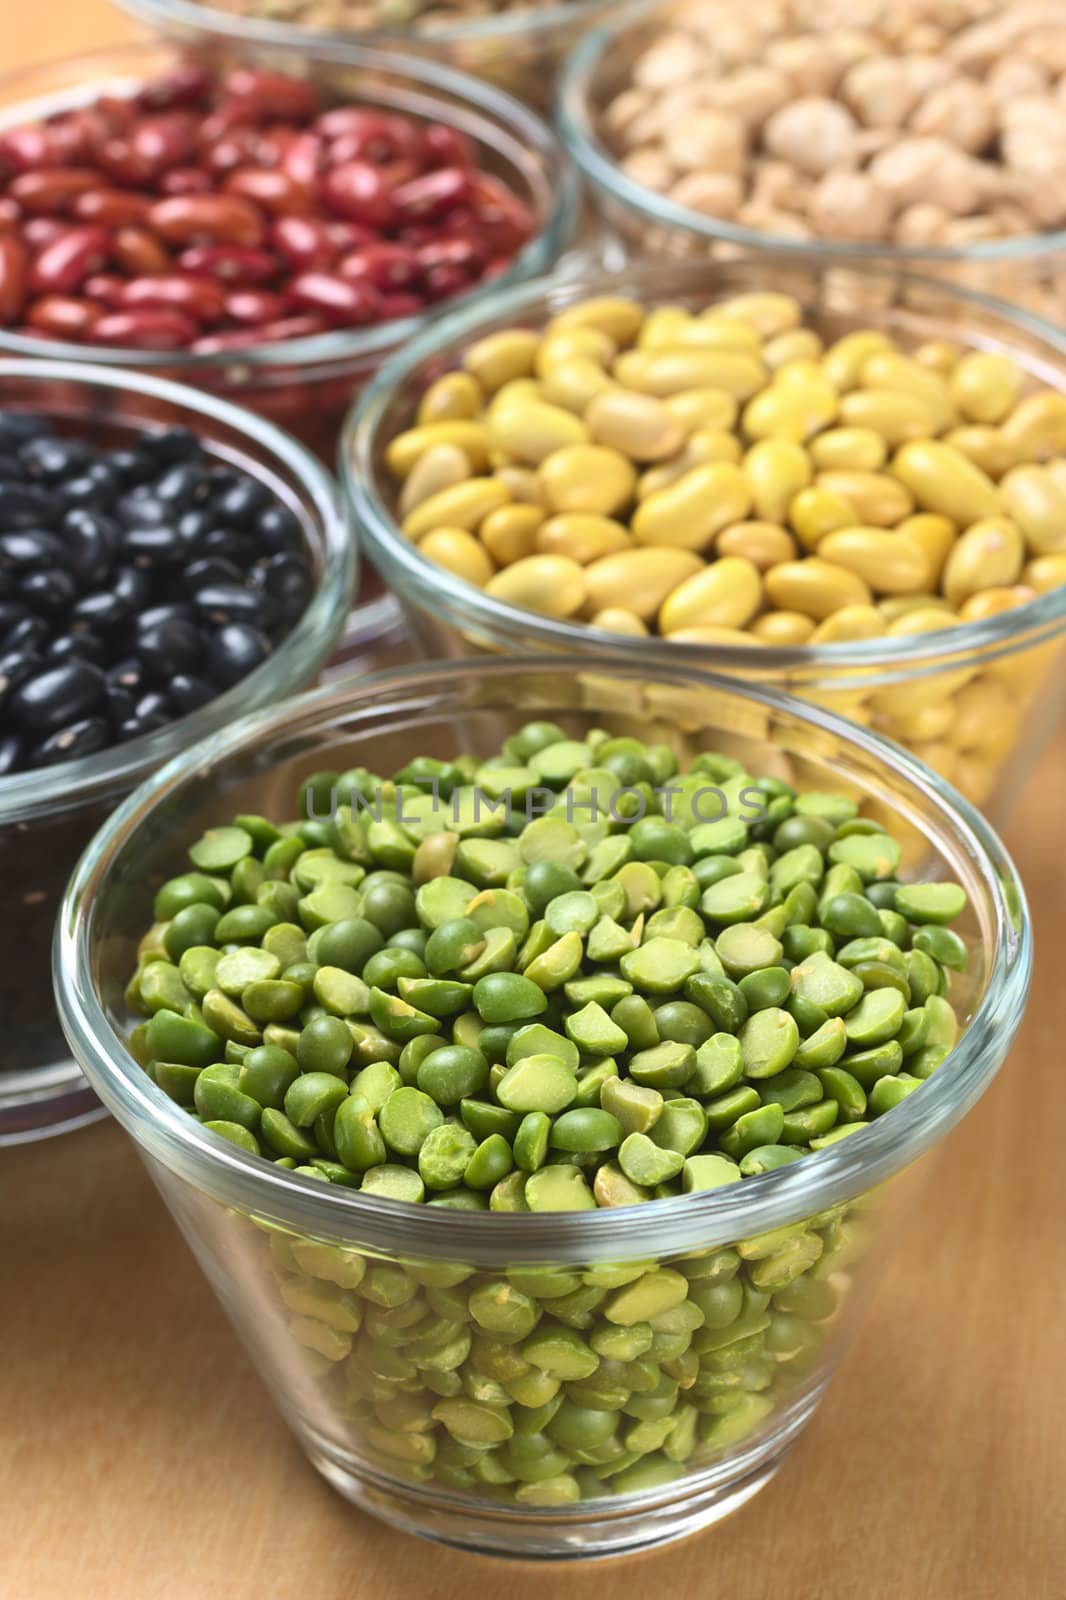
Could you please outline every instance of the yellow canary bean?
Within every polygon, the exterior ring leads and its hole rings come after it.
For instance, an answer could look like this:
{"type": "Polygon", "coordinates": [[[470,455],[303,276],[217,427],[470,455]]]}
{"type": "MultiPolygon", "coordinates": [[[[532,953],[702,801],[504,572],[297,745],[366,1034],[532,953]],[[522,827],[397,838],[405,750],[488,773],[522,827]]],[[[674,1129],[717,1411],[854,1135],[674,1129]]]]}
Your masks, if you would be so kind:
{"type": "Polygon", "coordinates": [[[644,308],[636,302],[621,296],[603,296],[585,299],[566,308],[550,321],[546,331],[549,336],[562,329],[591,327],[607,335],[619,349],[630,344],[638,337],[645,317],[644,308]]]}
{"type": "Polygon", "coordinates": [[[1012,467],[1018,464],[1019,458],[1017,448],[1006,436],[1001,428],[973,424],[949,430],[942,441],[959,451],[996,482],[1012,467]]]}
{"type": "Polygon", "coordinates": [[[815,556],[805,560],[779,564],[764,575],[767,596],[772,605],[781,609],[800,611],[821,622],[844,606],[872,604],[872,591],[859,575],[848,569],[815,556]]]}
{"type": "Polygon", "coordinates": [[[763,642],[751,633],[740,629],[734,629],[723,625],[697,624],[681,629],[667,636],[672,643],[688,644],[712,646],[723,645],[749,647],[757,647],[763,642]]]}
{"type": "Polygon", "coordinates": [[[1038,593],[1044,593],[1066,583],[1066,553],[1039,556],[1026,564],[1021,576],[1022,582],[1034,589],[1038,593]]]}
{"type": "Polygon", "coordinates": [[[721,315],[712,317],[702,314],[687,321],[673,340],[653,342],[651,348],[682,347],[697,347],[711,349],[746,350],[757,356],[761,353],[761,341],[757,331],[750,322],[721,315]]]}
{"type": "Polygon", "coordinates": [[[950,341],[941,339],[924,341],[914,350],[914,359],[923,366],[939,372],[944,375],[949,375],[954,369],[963,353],[962,348],[950,341]]]}
{"type": "Polygon", "coordinates": [[[1046,464],[1046,470],[1059,487],[1066,489],[1066,457],[1059,457],[1049,460],[1046,464]]]}
{"type": "Polygon", "coordinates": [[[493,478],[473,478],[443,490],[421,503],[402,523],[404,534],[416,541],[437,526],[457,527],[467,531],[475,531],[484,518],[510,500],[510,493],[505,484],[493,478]]]}
{"type": "Polygon", "coordinates": [[[969,596],[959,608],[959,616],[963,622],[977,622],[1016,608],[1036,598],[1036,591],[1024,584],[989,587],[969,596]]]}
{"type": "Polygon", "coordinates": [[[1004,420],[1016,405],[1020,397],[1024,379],[1023,372],[1014,361],[1002,355],[977,351],[962,357],[950,377],[950,392],[955,405],[966,419],[977,424],[995,424],[1004,420]]]}
{"type": "Polygon", "coordinates": [[[976,806],[984,806],[994,787],[997,773],[996,764],[970,752],[959,752],[956,757],[953,781],[962,794],[976,806]]]}
{"type": "Polygon", "coordinates": [[[909,614],[931,610],[945,612],[954,618],[954,609],[949,601],[940,594],[928,592],[916,592],[911,594],[887,596],[879,600],[877,608],[887,624],[909,614]]]}
{"type": "Polygon", "coordinates": [[[835,530],[818,542],[818,557],[854,572],[863,579],[875,594],[905,594],[924,587],[929,581],[928,563],[921,547],[897,532],[859,525],[835,530]]]}
{"type": "Polygon", "coordinates": [[[571,512],[551,517],[540,526],[536,533],[536,548],[544,553],[566,556],[584,566],[607,555],[633,546],[633,541],[627,528],[621,523],[605,516],[571,512]]]}
{"type": "Polygon", "coordinates": [[[955,717],[955,701],[948,696],[918,710],[911,715],[898,717],[894,720],[889,730],[894,738],[909,744],[940,740],[948,734],[955,717]]]}
{"type": "Polygon", "coordinates": [[[587,428],[580,419],[562,407],[525,395],[504,401],[497,399],[489,413],[489,430],[494,444],[518,461],[539,465],[550,454],[568,446],[587,444],[589,436],[587,428]]]}
{"type": "MultiPolygon", "coordinates": [[[[861,691],[845,691],[835,689],[825,690],[804,691],[803,698],[850,720],[870,725],[871,717],[866,702],[866,695],[861,691]]],[[[834,791],[841,794],[850,793],[853,798],[860,799],[862,793],[845,781],[842,787],[834,779],[834,791]]],[[[872,806],[863,806],[867,815],[873,810],[872,806]]]]}
{"type": "Polygon", "coordinates": [[[887,335],[875,330],[860,330],[844,336],[828,348],[822,362],[824,376],[838,393],[842,394],[858,386],[865,363],[875,354],[894,351],[895,347],[887,335]]]}
{"type": "MultiPolygon", "coordinates": [[[[928,706],[940,704],[957,692],[977,674],[977,668],[971,666],[924,674],[910,673],[902,683],[874,691],[871,697],[871,706],[876,714],[894,720],[911,717],[928,706]]],[[[957,619],[950,613],[941,610],[922,613],[911,613],[890,625],[889,637],[898,637],[907,631],[905,624],[911,624],[910,633],[940,632],[956,623],[957,619]],[[921,628],[916,624],[919,618],[923,619],[921,628]]]]}
{"type": "MultiPolygon", "coordinates": [[[[887,459],[887,447],[882,436],[871,428],[846,426],[828,430],[812,439],[807,447],[816,470],[843,470],[876,471],[882,467],[887,459]]],[[[851,396],[846,396],[841,405],[842,412],[851,396]]]]}
{"type": "Polygon", "coordinates": [[[775,371],[797,361],[818,361],[824,352],[824,343],[818,334],[809,328],[793,328],[771,338],[762,348],[762,357],[771,370],[775,371]]]}
{"type": "Polygon", "coordinates": [[[788,508],[788,520],[800,543],[806,550],[814,551],[823,537],[837,528],[855,525],[857,518],[856,508],[848,498],[823,487],[815,486],[803,490],[793,499],[788,508]]]}
{"type": "Polygon", "coordinates": [[[818,625],[811,637],[811,643],[818,644],[852,642],[879,637],[886,632],[886,620],[876,606],[859,604],[846,606],[828,617],[818,625]]]}
{"type": "Polygon", "coordinates": [[[721,529],[746,517],[751,508],[751,492],[743,472],[727,462],[696,466],[674,484],[649,496],[640,503],[631,521],[632,534],[640,544],[703,550],[721,529]]]}
{"type": "Polygon", "coordinates": [[[592,614],[605,609],[623,608],[632,611],[646,622],[652,621],[668,594],[687,578],[703,569],[703,562],[693,551],[679,548],[633,548],[605,557],[584,569],[588,587],[588,607],[592,614]]]}
{"type": "Polygon", "coordinates": [[[483,472],[488,464],[490,444],[489,432],[483,423],[476,421],[455,420],[437,422],[406,431],[393,439],[386,448],[386,464],[390,472],[403,479],[427,451],[441,445],[452,445],[463,451],[475,473],[483,472]]]}
{"type": "Polygon", "coordinates": [[[815,480],[816,486],[844,498],[852,507],[852,520],[870,526],[893,527],[915,510],[915,501],[909,490],[895,477],[888,473],[856,470],[832,470],[819,472],[815,480]]]}
{"type": "Polygon", "coordinates": [[[636,341],[636,348],[643,350],[657,349],[681,345],[685,331],[693,321],[693,314],[682,306],[668,305],[654,308],[647,313],[636,341]]]}
{"type": "Polygon", "coordinates": [[[538,554],[520,561],[496,574],[486,586],[486,593],[501,602],[557,619],[571,617],[581,610],[586,601],[587,587],[584,568],[563,556],[538,554]]]}
{"type": "Polygon", "coordinates": [[[469,420],[478,416],[483,404],[484,394],[476,380],[467,372],[453,372],[444,375],[430,386],[422,397],[417,414],[418,425],[428,425],[442,421],[469,420]]]}
{"type": "Polygon", "coordinates": [[[938,584],[943,566],[957,538],[957,529],[950,519],[933,513],[922,512],[906,517],[898,524],[897,531],[922,549],[925,554],[928,568],[928,582],[933,588],[938,584]]]}
{"type": "Polygon", "coordinates": [[[701,387],[693,389],[682,390],[667,397],[663,402],[668,412],[688,431],[700,429],[728,430],[734,426],[739,412],[737,399],[722,388],[701,387]]]}
{"type": "Polygon", "coordinates": [[[495,467],[494,476],[508,488],[512,500],[520,503],[534,505],[546,508],[546,500],[540,480],[534,469],[511,463],[495,467]]]}
{"type": "Polygon", "coordinates": [[[1018,525],[1005,516],[981,520],[970,525],[955,544],[947,558],[941,576],[941,587],[944,594],[954,606],[958,607],[972,595],[984,589],[1012,585],[1020,575],[1025,555],[1024,542],[1018,525]]]}
{"type": "Polygon", "coordinates": [[[753,291],[733,296],[708,308],[701,314],[706,317],[723,316],[750,322],[763,339],[769,339],[798,326],[802,320],[802,309],[798,300],[786,294],[770,291],[753,291]]]}
{"type": "Polygon", "coordinates": [[[535,369],[535,361],[542,338],[532,330],[514,328],[492,333],[477,341],[466,351],[463,361],[464,369],[475,378],[485,393],[494,394],[507,383],[532,375],[535,369]]]}
{"type": "Polygon", "coordinates": [[[609,632],[634,637],[648,637],[649,631],[645,623],[633,612],[621,607],[613,607],[599,611],[590,618],[590,626],[609,632]]]}
{"type": "Polygon", "coordinates": [[[743,459],[742,469],[751,491],[753,508],[758,518],[784,524],[791,501],[812,482],[813,470],[807,451],[798,443],[783,437],[763,438],[748,450],[743,459]]]}
{"type": "Polygon", "coordinates": [[[951,722],[946,732],[950,742],[959,750],[982,752],[992,760],[999,760],[1009,752],[1016,739],[1018,716],[1014,703],[1005,686],[994,678],[983,675],[962,688],[955,698],[951,722]]]}
{"type": "Polygon", "coordinates": [[[871,355],[863,365],[861,376],[861,387],[876,391],[891,390],[907,394],[921,403],[923,409],[933,420],[933,430],[938,433],[957,424],[958,416],[948,383],[940,374],[897,352],[880,352],[871,355]]]}
{"type": "Polygon", "coordinates": [[[506,381],[491,399],[487,415],[491,419],[492,414],[512,402],[526,403],[539,401],[542,397],[540,381],[533,377],[520,377],[506,381]]]}
{"type": "Polygon", "coordinates": [[[921,396],[899,389],[863,387],[849,392],[840,401],[840,418],[845,425],[877,433],[889,448],[894,448],[910,439],[926,438],[939,431],[934,415],[921,396]]]}
{"type": "Polygon", "coordinates": [[[406,477],[399,496],[399,511],[404,517],[432,495],[470,478],[472,471],[470,460],[460,448],[449,444],[435,445],[423,453],[406,477]]]}
{"type": "Polygon", "coordinates": [[[541,380],[540,390],[542,398],[548,403],[582,415],[597,396],[612,392],[623,393],[600,365],[586,358],[574,358],[552,367],[541,380]]]}
{"type": "MultiPolygon", "coordinates": [[[[941,597],[925,597],[927,603],[917,606],[909,606],[893,615],[888,628],[889,635],[895,637],[940,631],[947,627],[955,626],[961,620],[941,597]]],[[[887,615],[890,603],[886,601],[881,608],[887,615]]]]}
{"type": "Polygon", "coordinates": [[[593,398],[584,413],[584,419],[592,437],[597,443],[629,456],[635,462],[656,462],[673,456],[683,448],[688,431],[658,398],[616,388],[593,398]]]}
{"type": "Polygon", "coordinates": [[[1061,649],[1061,640],[1054,640],[1048,644],[995,658],[987,664],[986,674],[1005,686],[1017,707],[1027,707],[1049,673],[1056,669],[1061,670],[1058,660],[1061,649]]]}
{"type": "Polygon", "coordinates": [[[624,352],[614,363],[614,374],[620,383],[639,392],[664,398],[697,388],[713,388],[723,390],[738,400],[747,400],[764,386],[767,374],[765,367],[757,355],[744,351],[690,347],[675,347],[656,351],[637,350],[624,352]]]}
{"type": "Polygon", "coordinates": [[[1060,486],[1046,469],[1036,465],[1014,467],[1004,477],[1000,485],[1003,507],[1020,527],[1031,554],[1042,555],[1066,549],[1066,489],[1060,486]]]}
{"type": "Polygon", "coordinates": [[[539,342],[534,364],[535,373],[543,379],[556,366],[575,360],[590,360],[602,368],[607,368],[618,353],[618,346],[604,331],[590,326],[585,327],[575,326],[550,333],[539,342]]]}
{"type": "Polygon", "coordinates": [[[780,374],[776,380],[750,400],[743,413],[742,425],[747,437],[754,439],[775,437],[801,443],[829,425],[838,418],[840,402],[836,390],[822,378],[814,376],[785,380],[780,374]]]}
{"type": "Polygon", "coordinates": [[[762,579],[758,568],[751,562],[739,557],[725,557],[711,563],[700,572],[685,580],[664,601],[659,613],[659,630],[666,636],[690,627],[707,625],[743,628],[758,611],[762,600],[762,579]]]}
{"type": "Polygon", "coordinates": [[[958,754],[945,740],[923,742],[919,741],[911,745],[912,755],[936,772],[947,782],[954,783],[958,765],[958,754]]]}
{"type": "Polygon", "coordinates": [[[717,535],[714,548],[719,556],[738,556],[746,558],[762,571],[781,562],[793,560],[798,554],[796,542],[786,529],[770,521],[750,520],[732,524],[717,535]]]}
{"type": "Polygon", "coordinates": [[[1017,448],[1020,459],[1039,462],[1066,453],[1066,395],[1050,390],[1043,390],[1024,397],[1001,425],[1007,440],[1017,448]]]}
{"type": "Polygon", "coordinates": [[[436,527],[420,539],[418,547],[423,555],[457,576],[479,587],[484,587],[495,572],[495,567],[485,550],[473,535],[459,527],[436,527]]]}
{"type": "Polygon", "coordinates": [[[921,509],[945,515],[961,527],[1000,514],[1002,506],[995,484],[984,472],[960,452],[937,440],[913,440],[901,446],[893,459],[892,469],[897,478],[912,495],[921,509]]]}
{"type": "Polygon", "coordinates": [[[600,446],[580,444],[555,450],[541,461],[539,473],[550,508],[559,512],[583,512],[609,516],[625,508],[634,498],[637,476],[634,466],[623,453],[600,446]]]}
{"type": "Polygon", "coordinates": [[[546,515],[545,508],[524,503],[513,503],[502,506],[485,517],[478,530],[479,538],[497,566],[505,567],[534,554],[538,548],[537,535],[546,515]]]}
{"type": "Polygon", "coordinates": [[[812,640],[816,627],[813,619],[799,612],[783,610],[774,610],[762,614],[750,624],[750,633],[763,644],[783,647],[804,645],[812,640]]]}
{"type": "Polygon", "coordinates": [[[679,455],[671,461],[646,469],[640,476],[637,487],[637,499],[641,501],[676,482],[696,466],[721,462],[734,465],[739,464],[741,457],[741,444],[735,435],[719,430],[708,428],[695,431],[679,455]]]}

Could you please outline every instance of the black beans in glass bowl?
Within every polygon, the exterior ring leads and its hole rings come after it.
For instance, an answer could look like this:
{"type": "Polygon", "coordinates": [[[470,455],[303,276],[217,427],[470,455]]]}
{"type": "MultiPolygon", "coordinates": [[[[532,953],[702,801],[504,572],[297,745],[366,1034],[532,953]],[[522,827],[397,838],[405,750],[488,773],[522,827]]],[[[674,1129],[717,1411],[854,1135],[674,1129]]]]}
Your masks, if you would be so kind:
{"type": "Polygon", "coordinates": [[[341,636],[356,581],[356,551],[341,516],[332,480],[315,458],[291,436],[242,408],[159,378],[82,364],[0,359],[0,869],[6,896],[3,941],[7,1005],[0,1045],[0,1143],[60,1131],[100,1112],[70,1056],[55,1017],[50,978],[51,940],[62,891],[80,853],[121,797],[178,752],[250,710],[273,704],[315,681],[341,636]]]}

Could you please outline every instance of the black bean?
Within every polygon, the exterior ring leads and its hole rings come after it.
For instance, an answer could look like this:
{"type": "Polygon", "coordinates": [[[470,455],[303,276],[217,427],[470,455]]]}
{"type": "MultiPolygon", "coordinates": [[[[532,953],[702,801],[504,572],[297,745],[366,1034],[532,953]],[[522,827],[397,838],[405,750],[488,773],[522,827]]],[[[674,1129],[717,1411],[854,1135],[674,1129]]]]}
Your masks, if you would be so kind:
{"type": "Polygon", "coordinates": [[[150,569],[180,565],[183,558],[182,546],[175,540],[173,532],[169,527],[156,527],[147,526],[127,529],[123,537],[123,555],[141,568],[150,569]]]}
{"type": "Polygon", "coordinates": [[[57,493],[64,506],[71,507],[101,508],[110,502],[112,491],[110,487],[89,475],[85,474],[68,480],[57,488],[57,493]]]}
{"type": "Polygon", "coordinates": [[[164,692],[157,690],[149,690],[138,697],[134,709],[134,714],[141,722],[150,721],[158,717],[162,717],[164,721],[169,721],[167,696],[164,692]]]}
{"type": "MultiPolygon", "coordinates": [[[[8,454],[0,453],[0,480],[4,484],[22,483],[27,481],[27,475],[22,464],[14,454],[8,454]]],[[[0,452],[3,450],[3,444],[2,425],[0,425],[0,452]]]]}
{"type": "Polygon", "coordinates": [[[16,725],[41,736],[84,718],[97,707],[103,698],[105,682],[103,673],[90,663],[75,658],[50,667],[24,681],[11,697],[10,710],[16,725]]]}
{"type": "Polygon", "coordinates": [[[212,556],[193,561],[187,566],[183,575],[184,586],[188,592],[194,594],[197,589],[214,584],[244,584],[244,574],[234,563],[220,556],[212,556]]]}
{"type": "Polygon", "coordinates": [[[95,587],[101,584],[111,571],[119,541],[119,528],[106,517],[93,511],[79,509],[68,513],[63,524],[63,536],[66,549],[66,559],[71,569],[85,587],[95,587]]]}
{"type": "Polygon", "coordinates": [[[197,508],[183,512],[176,525],[176,533],[186,547],[191,549],[197,545],[216,524],[216,520],[210,509],[206,507],[197,508]]]}
{"type": "Polygon", "coordinates": [[[210,491],[210,479],[206,467],[197,463],[185,462],[172,467],[156,480],[152,487],[153,496],[176,509],[186,510],[206,500],[210,491]]]}
{"type": "Polygon", "coordinates": [[[44,664],[40,656],[32,652],[21,650],[14,650],[0,655],[0,706],[6,703],[21,684],[36,673],[41,671],[44,664]]]}
{"type": "Polygon", "coordinates": [[[109,720],[116,730],[135,715],[135,696],[128,690],[109,684],[105,691],[106,708],[109,720]]]}
{"type": "Polygon", "coordinates": [[[303,551],[304,545],[303,531],[299,519],[289,507],[278,501],[261,511],[255,522],[255,534],[262,545],[272,552],[299,553],[303,551]]]}
{"type": "Polygon", "coordinates": [[[219,494],[212,496],[212,507],[221,522],[242,529],[247,528],[259,514],[272,504],[271,492],[266,485],[252,478],[242,478],[219,494]]]}
{"type": "Polygon", "coordinates": [[[0,410],[0,445],[6,451],[16,447],[35,437],[50,432],[50,423],[46,417],[33,413],[4,410],[0,410]]]}
{"type": "Polygon", "coordinates": [[[39,767],[82,758],[106,748],[112,741],[110,725],[103,717],[93,717],[75,721],[56,731],[30,751],[30,765],[39,767]]]}
{"type": "Polygon", "coordinates": [[[68,632],[60,634],[51,641],[47,648],[46,657],[49,662],[61,661],[70,657],[88,661],[99,667],[105,666],[109,652],[104,642],[91,632],[68,632]]]}
{"type": "Polygon", "coordinates": [[[73,476],[95,459],[95,451],[87,441],[72,437],[41,436],[31,439],[20,448],[19,457],[31,478],[51,483],[73,476]]]}
{"type": "Polygon", "coordinates": [[[37,652],[43,651],[51,636],[51,631],[46,621],[31,614],[27,614],[6,631],[3,641],[4,650],[26,649],[37,652]]]}
{"type": "Polygon", "coordinates": [[[36,484],[13,483],[4,485],[4,491],[0,498],[0,532],[4,532],[38,527],[55,527],[64,509],[58,496],[47,489],[36,484]]]}
{"type": "Polygon", "coordinates": [[[195,613],[192,606],[179,602],[172,602],[157,605],[143,611],[136,619],[136,628],[138,633],[172,621],[191,622],[195,620],[195,613]]]}
{"type": "Polygon", "coordinates": [[[84,595],[74,603],[71,613],[71,622],[74,627],[85,630],[109,632],[129,623],[132,612],[128,602],[112,590],[100,590],[84,595]]]}
{"type": "Polygon", "coordinates": [[[309,602],[312,592],[312,579],[306,563],[294,555],[279,552],[254,566],[250,575],[253,584],[263,593],[269,595],[279,603],[285,620],[293,620],[301,614],[309,602]]]}
{"type": "Polygon", "coordinates": [[[146,436],[143,445],[157,463],[171,463],[204,457],[203,448],[197,436],[189,428],[175,426],[146,436]]]}
{"type": "Polygon", "coordinates": [[[28,609],[25,604],[16,598],[6,596],[0,600],[0,642],[6,636],[7,632],[29,616],[28,609]]]}
{"type": "Polygon", "coordinates": [[[198,613],[205,621],[217,625],[230,622],[245,622],[253,625],[262,620],[263,598],[252,590],[237,584],[217,584],[203,587],[196,592],[193,598],[198,613]]]}
{"type": "Polygon", "coordinates": [[[168,686],[168,693],[170,701],[178,715],[185,715],[197,709],[213,698],[217,692],[214,686],[202,678],[189,674],[176,674],[171,679],[168,686]]]}
{"type": "Polygon", "coordinates": [[[146,451],[139,449],[128,449],[112,452],[109,458],[109,465],[120,481],[127,487],[143,482],[157,471],[157,465],[146,451]]]}
{"type": "Polygon", "coordinates": [[[18,770],[23,752],[23,741],[20,735],[11,732],[0,734],[0,776],[8,775],[18,770]]]}
{"type": "Polygon", "coordinates": [[[108,669],[106,676],[106,682],[108,686],[128,692],[135,698],[145,688],[147,680],[143,663],[136,657],[129,657],[108,669]]]}
{"type": "Polygon", "coordinates": [[[117,569],[112,584],[112,592],[125,608],[128,614],[140,613],[144,608],[151,604],[153,591],[151,579],[147,573],[136,566],[124,566],[117,569]]]}
{"type": "Polygon", "coordinates": [[[201,664],[203,657],[203,645],[200,631],[192,622],[173,617],[146,628],[139,626],[137,636],[137,653],[148,675],[156,682],[164,683],[176,672],[193,672],[201,664]]]}
{"type": "Polygon", "coordinates": [[[172,518],[173,513],[171,508],[154,497],[149,486],[139,487],[116,502],[115,514],[124,527],[131,528],[153,527],[158,528],[166,526],[172,518]]]}
{"type": "Polygon", "coordinates": [[[60,537],[43,529],[33,528],[0,536],[0,569],[12,570],[21,573],[67,565],[67,547],[60,537]]]}
{"type": "Polygon", "coordinates": [[[19,592],[21,597],[36,611],[50,617],[60,616],[68,610],[78,596],[78,586],[73,574],[58,568],[48,571],[34,571],[26,575],[21,582],[19,592]]]}
{"type": "Polygon", "coordinates": [[[216,526],[203,537],[199,548],[204,556],[217,555],[233,561],[242,570],[247,569],[261,553],[260,547],[250,535],[240,533],[235,530],[216,526]]]}
{"type": "Polygon", "coordinates": [[[206,656],[206,670],[212,681],[221,688],[228,688],[239,681],[265,660],[270,650],[269,640],[257,629],[244,623],[228,623],[208,637],[206,656]]]}

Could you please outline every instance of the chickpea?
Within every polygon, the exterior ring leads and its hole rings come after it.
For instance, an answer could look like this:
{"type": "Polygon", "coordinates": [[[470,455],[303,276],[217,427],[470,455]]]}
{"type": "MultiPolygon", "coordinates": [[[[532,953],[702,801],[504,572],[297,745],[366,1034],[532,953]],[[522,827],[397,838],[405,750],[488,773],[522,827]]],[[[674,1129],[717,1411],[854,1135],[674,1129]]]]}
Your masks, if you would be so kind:
{"type": "Polygon", "coordinates": [[[856,122],[846,108],[836,101],[809,95],[784,106],[769,119],[764,130],[764,144],[771,153],[790,162],[813,176],[819,176],[835,167],[846,165],[852,158],[856,122]]]}

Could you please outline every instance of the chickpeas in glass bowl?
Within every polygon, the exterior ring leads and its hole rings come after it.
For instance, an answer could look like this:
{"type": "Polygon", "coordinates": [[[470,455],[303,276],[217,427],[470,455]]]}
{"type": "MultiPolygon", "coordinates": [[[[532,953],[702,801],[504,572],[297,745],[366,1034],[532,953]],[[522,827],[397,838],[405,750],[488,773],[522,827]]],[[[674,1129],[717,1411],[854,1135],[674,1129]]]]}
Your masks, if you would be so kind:
{"type": "Polygon", "coordinates": [[[426,664],[319,692],[231,727],[171,763],[112,817],[85,855],[71,885],[55,944],[56,993],[73,1051],[132,1139],[312,1463],[347,1499],[399,1528],[464,1548],[514,1557],[582,1557],[643,1549],[717,1522],[766,1483],[818,1406],[915,1179],[901,1176],[971,1108],[1006,1056],[1023,1011],[1032,952],[1022,890],[999,842],[973,808],[894,744],[775,692],[690,671],[581,657],[426,664]]]}
{"type": "Polygon", "coordinates": [[[450,317],[381,373],[352,413],[341,452],[341,476],[364,547],[399,595],[414,631],[433,651],[610,650],[620,641],[650,669],[679,661],[758,680],[828,705],[897,739],[993,814],[1003,816],[1063,702],[1063,678],[1054,664],[1066,621],[1066,385],[1062,336],[1009,307],[935,282],[893,275],[893,294],[876,310],[854,308],[872,275],[754,255],[739,262],[636,266],[626,278],[538,284],[500,300],[489,315],[450,317]]]}

